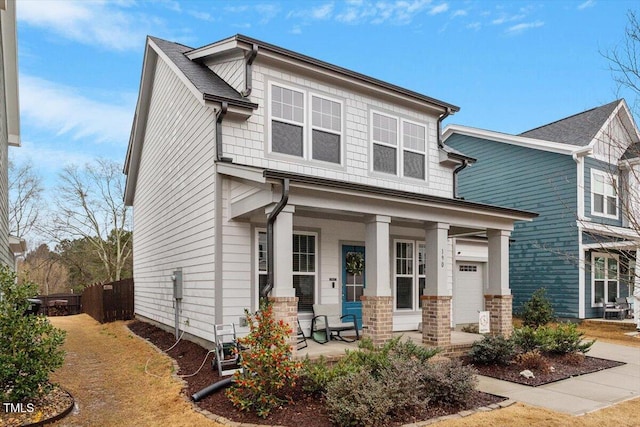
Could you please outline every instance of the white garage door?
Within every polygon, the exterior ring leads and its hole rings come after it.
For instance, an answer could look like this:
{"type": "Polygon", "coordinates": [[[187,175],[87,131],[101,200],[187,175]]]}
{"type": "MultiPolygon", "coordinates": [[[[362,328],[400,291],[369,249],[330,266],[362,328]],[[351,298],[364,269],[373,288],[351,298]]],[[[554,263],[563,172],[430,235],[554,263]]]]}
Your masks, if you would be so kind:
{"type": "Polygon", "coordinates": [[[484,271],[483,273],[484,263],[478,263],[458,261],[456,265],[455,280],[453,300],[453,314],[454,324],[478,323],[478,312],[484,310],[484,298],[483,285],[484,271]]]}

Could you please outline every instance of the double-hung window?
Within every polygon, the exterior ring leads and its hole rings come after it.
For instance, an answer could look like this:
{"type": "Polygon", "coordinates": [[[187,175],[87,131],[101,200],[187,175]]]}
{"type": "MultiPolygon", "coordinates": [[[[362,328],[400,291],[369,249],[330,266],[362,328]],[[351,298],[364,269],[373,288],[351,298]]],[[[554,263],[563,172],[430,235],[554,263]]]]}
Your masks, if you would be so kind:
{"type": "Polygon", "coordinates": [[[393,175],[413,178],[422,180],[426,180],[426,127],[420,124],[377,112],[371,112],[371,121],[372,157],[373,157],[372,166],[373,171],[393,175]]]}
{"type": "Polygon", "coordinates": [[[425,152],[426,148],[425,137],[425,127],[408,121],[403,121],[403,176],[425,180],[425,152]]]}
{"type": "Polygon", "coordinates": [[[342,164],[342,119],[343,107],[340,101],[301,89],[287,87],[273,83],[270,87],[271,142],[270,147],[271,152],[337,164],[342,164]]]}
{"type": "Polygon", "coordinates": [[[312,103],[312,159],[339,164],[341,163],[341,150],[342,112],[341,103],[315,95],[311,95],[312,103]]]}
{"type": "Polygon", "coordinates": [[[417,307],[421,307],[420,296],[423,294],[426,280],[426,247],[425,243],[403,240],[396,240],[394,243],[395,250],[394,254],[395,260],[394,272],[395,290],[395,310],[413,310],[417,307]]]}
{"type": "Polygon", "coordinates": [[[594,253],[592,256],[592,272],[593,282],[592,289],[593,299],[592,304],[598,304],[604,300],[606,302],[615,302],[615,298],[619,296],[619,268],[618,259],[609,254],[594,253]]]}
{"type": "Polygon", "coordinates": [[[618,211],[617,207],[618,203],[617,180],[617,176],[598,171],[593,171],[592,169],[591,178],[592,214],[595,215],[614,218],[618,218],[618,211]]]}
{"type": "MultiPolygon", "coordinates": [[[[293,286],[295,290],[295,296],[299,298],[298,305],[298,312],[308,312],[312,311],[315,298],[315,289],[317,281],[317,235],[313,233],[295,232],[292,237],[292,244],[293,286]]],[[[267,240],[265,232],[259,231],[257,237],[257,246],[256,250],[257,258],[258,290],[260,296],[267,283],[268,276],[267,269],[267,240]]]]}

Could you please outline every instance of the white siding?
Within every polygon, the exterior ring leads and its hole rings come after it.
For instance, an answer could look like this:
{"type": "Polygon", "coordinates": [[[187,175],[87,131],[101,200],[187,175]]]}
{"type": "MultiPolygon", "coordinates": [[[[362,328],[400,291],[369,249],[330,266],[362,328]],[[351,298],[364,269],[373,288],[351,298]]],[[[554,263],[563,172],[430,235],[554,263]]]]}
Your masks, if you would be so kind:
{"type": "Polygon", "coordinates": [[[593,156],[599,159],[616,165],[622,155],[627,148],[632,139],[618,116],[615,116],[598,134],[593,149],[593,156]]]}
{"type": "Polygon", "coordinates": [[[445,197],[452,197],[452,170],[440,165],[437,144],[437,117],[412,109],[375,98],[368,94],[357,92],[350,88],[333,85],[317,80],[286,72],[260,63],[260,55],[253,66],[253,90],[250,98],[252,102],[257,103],[259,107],[247,121],[236,121],[226,120],[224,128],[223,151],[225,156],[232,157],[236,163],[371,185],[445,197]],[[307,90],[342,101],[344,107],[343,116],[343,165],[334,165],[309,159],[305,160],[268,152],[268,120],[266,113],[267,94],[269,82],[286,84],[291,87],[307,90]],[[369,119],[371,110],[381,111],[425,125],[427,132],[427,177],[425,181],[391,176],[371,171],[370,151],[372,145],[369,134],[369,119]]]}
{"type": "Polygon", "coordinates": [[[14,261],[9,246],[8,195],[8,118],[6,108],[7,103],[5,102],[7,95],[5,91],[4,60],[4,56],[2,40],[0,31],[0,98],[2,102],[0,106],[0,263],[5,264],[13,269],[14,265],[14,261]]]}
{"type": "Polygon", "coordinates": [[[242,92],[244,88],[244,76],[245,70],[244,63],[244,59],[241,58],[215,64],[212,64],[208,67],[223,79],[237,91],[242,92]]]}
{"type": "Polygon", "coordinates": [[[171,274],[175,268],[181,267],[183,271],[184,294],[182,302],[181,328],[194,335],[213,340],[212,326],[214,322],[214,204],[215,116],[212,110],[201,105],[164,62],[158,59],[134,202],[134,249],[135,311],[140,315],[173,327],[174,315],[171,274]]]}

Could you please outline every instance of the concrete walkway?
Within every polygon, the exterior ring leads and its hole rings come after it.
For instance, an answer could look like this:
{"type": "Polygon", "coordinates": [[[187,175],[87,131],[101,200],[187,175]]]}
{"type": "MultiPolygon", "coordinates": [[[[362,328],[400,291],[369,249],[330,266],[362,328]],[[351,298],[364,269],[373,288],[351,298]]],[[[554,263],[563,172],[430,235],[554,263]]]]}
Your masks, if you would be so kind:
{"type": "Polygon", "coordinates": [[[589,356],[625,362],[625,365],[536,387],[532,387],[494,379],[489,377],[479,376],[479,389],[485,392],[507,397],[516,401],[572,415],[580,415],[600,409],[633,398],[640,397],[640,348],[618,345],[597,341],[590,350],[589,356]]]}

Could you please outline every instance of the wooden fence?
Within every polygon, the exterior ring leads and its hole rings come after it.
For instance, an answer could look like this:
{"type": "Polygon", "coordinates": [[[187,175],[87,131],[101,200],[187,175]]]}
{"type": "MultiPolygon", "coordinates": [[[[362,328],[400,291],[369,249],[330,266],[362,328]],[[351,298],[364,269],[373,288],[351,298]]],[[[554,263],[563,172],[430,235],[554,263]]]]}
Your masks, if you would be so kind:
{"type": "Polygon", "coordinates": [[[111,322],[118,320],[131,320],[134,316],[134,283],[133,279],[126,279],[105,284],[94,284],[84,289],[82,296],[82,311],[88,314],[101,323],[111,322]]]}
{"type": "Polygon", "coordinates": [[[49,295],[41,295],[34,297],[42,302],[38,313],[48,316],[60,316],[78,314],[82,312],[81,305],[81,294],[51,294],[49,295]]]}

